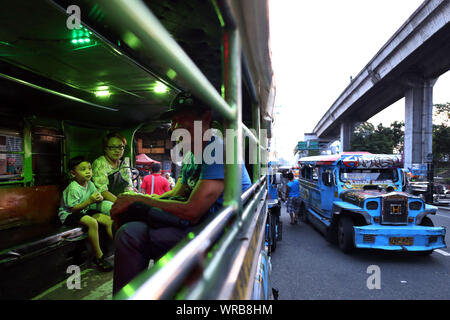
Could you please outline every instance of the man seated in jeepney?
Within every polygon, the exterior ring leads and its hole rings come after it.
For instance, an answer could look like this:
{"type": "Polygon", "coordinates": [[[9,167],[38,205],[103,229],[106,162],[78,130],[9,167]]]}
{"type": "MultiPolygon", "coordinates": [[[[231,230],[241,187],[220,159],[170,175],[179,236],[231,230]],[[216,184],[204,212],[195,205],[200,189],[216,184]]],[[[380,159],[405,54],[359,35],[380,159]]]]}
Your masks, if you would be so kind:
{"type": "MultiPolygon", "coordinates": [[[[190,151],[185,157],[191,161],[184,161],[181,171],[181,177],[173,189],[160,196],[130,195],[120,195],[111,210],[111,216],[119,225],[123,224],[117,232],[115,239],[115,260],[113,290],[114,295],[137,275],[148,267],[150,259],[156,260],[160,258],[188,234],[198,224],[213,217],[222,207],[222,195],[224,188],[224,170],[223,157],[212,163],[206,161],[206,149],[210,150],[215,161],[215,152],[223,149],[223,141],[218,137],[212,136],[210,141],[203,141],[204,133],[211,128],[211,111],[199,100],[188,93],[180,93],[173,101],[169,110],[160,117],[164,119],[171,118],[171,129],[186,129],[191,138],[190,150],[194,150],[194,139],[201,139],[203,156],[199,162],[190,151]],[[193,132],[196,121],[201,121],[201,137],[196,137],[193,132]]],[[[242,193],[251,186],[251,181],[245,167],[242,165],[242,193]]]]}

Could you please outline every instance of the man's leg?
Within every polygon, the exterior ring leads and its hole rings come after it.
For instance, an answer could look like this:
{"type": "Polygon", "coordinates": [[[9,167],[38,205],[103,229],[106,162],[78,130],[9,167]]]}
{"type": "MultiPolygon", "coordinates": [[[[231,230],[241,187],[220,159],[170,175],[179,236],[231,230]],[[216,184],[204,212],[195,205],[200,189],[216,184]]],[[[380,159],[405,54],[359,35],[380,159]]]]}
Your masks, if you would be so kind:
{"type": "Polygon", "coordinates": [[[150,258],[151,245],[149,235],[149,229],[146,223],[140,222],[131,222],[122,226],[117,232],[115,236],[115,248],[114,269],[113,290],[113,294],[115,294],[124,286],[140,273],[147,268],[150,258]]]}
{"type": "Polygon", "coordinates": [[[115,238],[115,254],[113,292],[115,294],[136,276],[143,271],[147,269],[150,258],[156,261],[171,249],[186,236],[188,230],[179,229],[174,227],[169,227],[154,229],[148,227],[146,223],[142,222],[129,222],[121,227],[117,232],[115,238]]]}

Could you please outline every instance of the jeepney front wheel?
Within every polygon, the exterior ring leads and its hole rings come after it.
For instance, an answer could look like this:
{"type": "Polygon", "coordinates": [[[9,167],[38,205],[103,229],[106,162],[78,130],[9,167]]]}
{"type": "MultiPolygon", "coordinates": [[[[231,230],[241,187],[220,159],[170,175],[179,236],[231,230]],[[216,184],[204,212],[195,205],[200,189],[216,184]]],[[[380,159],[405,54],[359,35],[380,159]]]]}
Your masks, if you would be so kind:
{"type": "Polygon", "coordinates": [[[341,250],[345,253],[351,253],[354,249],[355,248],[354,243],[354,231],[353,227],[354,225],[353,221],[350,216],[345,215],[341,217],[340,217],[338,225],[337,235],[338,237],[338,243],[341,250]]]}

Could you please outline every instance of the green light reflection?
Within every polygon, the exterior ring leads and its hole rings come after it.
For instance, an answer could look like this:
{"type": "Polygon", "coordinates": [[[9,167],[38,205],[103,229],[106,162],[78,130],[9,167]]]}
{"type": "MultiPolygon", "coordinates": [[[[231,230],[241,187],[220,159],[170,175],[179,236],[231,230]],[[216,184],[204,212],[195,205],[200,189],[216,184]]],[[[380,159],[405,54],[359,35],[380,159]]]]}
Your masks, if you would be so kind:
{"type": "Polygon", "coordinates": [[[128,284],[124,286],[123,289],[122,289],[125,294],[129,297],[133,296],[135,293],[135,291],[131,285],[128,284]]]}

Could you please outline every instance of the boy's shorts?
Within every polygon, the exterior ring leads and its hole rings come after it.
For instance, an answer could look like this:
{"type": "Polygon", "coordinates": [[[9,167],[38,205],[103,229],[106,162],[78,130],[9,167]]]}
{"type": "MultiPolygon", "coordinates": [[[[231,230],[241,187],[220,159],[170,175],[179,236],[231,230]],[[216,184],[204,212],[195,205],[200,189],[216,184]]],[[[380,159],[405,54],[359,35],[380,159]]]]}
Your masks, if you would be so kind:
{"type": "Polygon", "coordinates": [[[76,226],[80,224],[80,221],[82,217],[86,215],[91,216],[100,213],[99,211],[90,209],[83,213],[82,212],[72,213],[69,215],[68,215],[63,224],[69,226],[76,226]]]}

